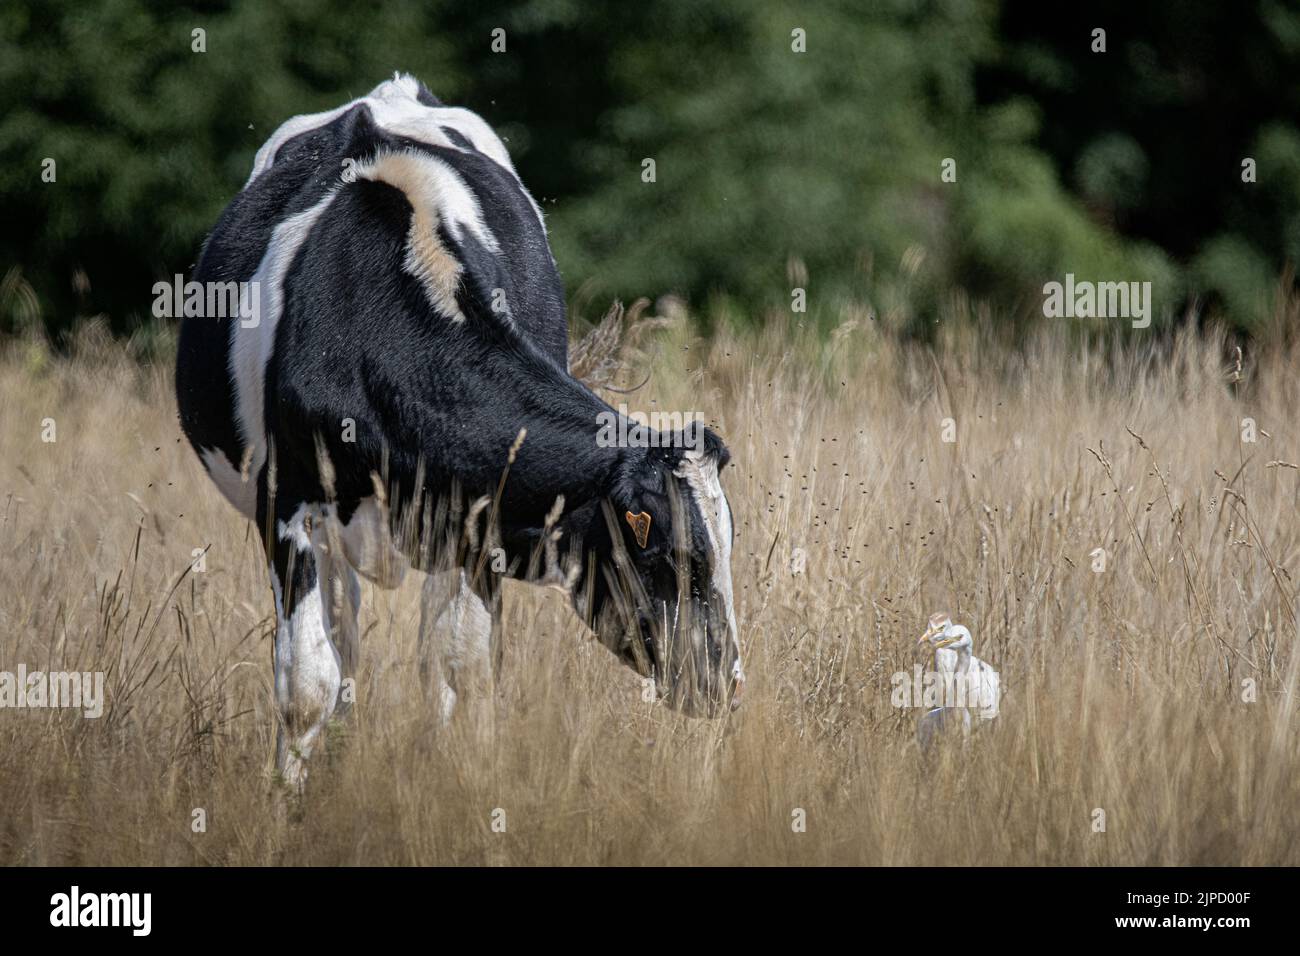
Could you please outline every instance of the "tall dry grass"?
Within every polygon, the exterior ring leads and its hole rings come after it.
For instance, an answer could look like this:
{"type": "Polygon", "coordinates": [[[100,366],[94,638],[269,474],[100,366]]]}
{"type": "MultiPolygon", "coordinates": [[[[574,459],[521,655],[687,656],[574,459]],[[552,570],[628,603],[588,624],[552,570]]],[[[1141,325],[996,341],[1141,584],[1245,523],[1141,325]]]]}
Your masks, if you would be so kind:
{"type": "Polygon", "coordinates": [[[60,361],[14,345],[0,361],[0,666],[107,671],[108,709],[99,721],[62,711],[0,710],[0,862],[8,864],[821,864],[1255,864],[1300,862],[1295,581],[1300,552],[1296,353],[1289,350],[1235,374],[1221,342],[1183,337],[1164,350],[1091,350],[1058,338],[1002,354],[971,330],[954,332],[938,352],[905,349],[866,314],[822,342],[775,324],[757,338],[720,332],[710,344],[670,330],[645,347],[651,383],[623,400],[636,409],[700,410],[721,429],[735,460],[725,479],[738,524],[734,572],[749,684],[743,708],[719,722],[691,721],[640,699],[641,683],[588,637],[556,592],[508,586],[505,659],[493,696],[441,731],[419,685],[415,656],[418,574],[395,593],[364,587],[362,675],[352,720],[334,729],[301,801],[282,796],[270,776],[272,603],[256,533],[216,494],[177,428],[167,366],[141,366],[93,334],[60,361]],[[891,706],[891,676],[922,661],[913,646],[928,614],[940,608],[973,629],[976,653],[1002,671],[1006,694],[994,725],[921,756],[915,742],[916,713],[891,706]],[[193,548],[208,548],[203,573],[190,572],[193,548]],[[55,419],[57,442],[40,441],[45,418],[55,419]],[[1257,422],[1258,442],[1242,442],[1245,418],[1257,422]],[[206,832],[194,832],[195,808],[206,811],[206,832]],[[957,441],[943,442],[944,419],[952,419],[957,441]]]}

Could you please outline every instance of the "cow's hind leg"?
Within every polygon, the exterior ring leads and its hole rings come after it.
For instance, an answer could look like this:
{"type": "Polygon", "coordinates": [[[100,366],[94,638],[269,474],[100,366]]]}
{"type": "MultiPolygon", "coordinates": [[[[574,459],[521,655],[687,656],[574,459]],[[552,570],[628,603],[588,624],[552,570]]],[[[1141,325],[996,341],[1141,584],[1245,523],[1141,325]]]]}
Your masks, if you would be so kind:
{"type": "Polygon", "coordinates": [[[312,540],[311,524],[316,515],[312,506],[301,504],[291,509],[278,507],[273,534],[271,573],[278,615],[275,642],[275,697],[280,720],[277,733],[276,767],[286,782],[300,788],[306,777],[306,764],[335,708],[341,681],[340,656],[330,637],[328,580],[322,577],[321,558],[312,540]]]}
{"type": "Polygon", "coordinates": [[[427,689],[434,694],[441,719],[445,723],[451,718],[458,700],[477,689],[484,690],[490,686],[494,674],[499,628],[499,602],[492,596],[480,595],[470,586],[468,572],[458,568],[428,574],[423,585],[418,657],[421,677],[427,689]]]}

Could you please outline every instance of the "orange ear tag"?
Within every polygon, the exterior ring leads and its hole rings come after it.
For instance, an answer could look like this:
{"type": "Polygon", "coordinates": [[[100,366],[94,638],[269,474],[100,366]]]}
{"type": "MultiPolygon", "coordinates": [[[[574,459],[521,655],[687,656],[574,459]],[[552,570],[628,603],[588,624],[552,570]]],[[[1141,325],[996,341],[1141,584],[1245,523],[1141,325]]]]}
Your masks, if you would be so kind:
{"type": "Polygon", "coordinates": [[[634,514],[628,510],[625,515],[626,520],[633,531],[638,545],[642,548],[646,547],[652,519],[650,514],[645,512],[634,514]]]}

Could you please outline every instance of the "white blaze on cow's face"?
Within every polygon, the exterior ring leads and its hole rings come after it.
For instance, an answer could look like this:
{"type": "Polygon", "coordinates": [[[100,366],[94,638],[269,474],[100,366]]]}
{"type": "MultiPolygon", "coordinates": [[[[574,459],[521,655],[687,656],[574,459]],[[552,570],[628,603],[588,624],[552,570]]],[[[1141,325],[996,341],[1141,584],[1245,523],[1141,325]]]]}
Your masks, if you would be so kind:
{"type": "Polygon", "coordinates": [[[724,663],[723,676],[732,682],[731,703],[733,707],[740,705],[740,694],[745,683],[745,673],[740,660],[740,631],[736,625],[736,599],[732,589],[731,562],[732,542],[735,537],[731,508],[723,489],[718,460],[698,451],[687,451],[674,474],[685,483],[694,506],[692,510],[693,519],[701,520],[708,546],[707,561],[707,593],[699,596],[711,612],[709,640],[719,645],[719,655],[724,663]]]}

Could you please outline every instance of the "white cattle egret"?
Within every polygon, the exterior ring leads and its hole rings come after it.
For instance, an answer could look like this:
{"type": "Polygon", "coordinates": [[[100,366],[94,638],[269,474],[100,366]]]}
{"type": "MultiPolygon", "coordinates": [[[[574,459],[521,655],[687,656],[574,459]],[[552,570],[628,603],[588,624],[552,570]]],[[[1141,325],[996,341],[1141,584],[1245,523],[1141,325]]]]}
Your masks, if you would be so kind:
{"type": "Polygon", "coordinates": [[[1000,675],[991,666],[972,654],[972,637],[967,627],[953,624],[948,613],[940,612],[930,616],[927,629],[917,642],[934,649],[934,671],[941,677],[945,695],[943,706],[930,710],[921,719],[917,734],[924,748],[944,724],[947,711],[961,709],[964,734],[968,735],[971,728],[971,709],[983,720],[997,717],[1001,694],[1000,675]]]}

